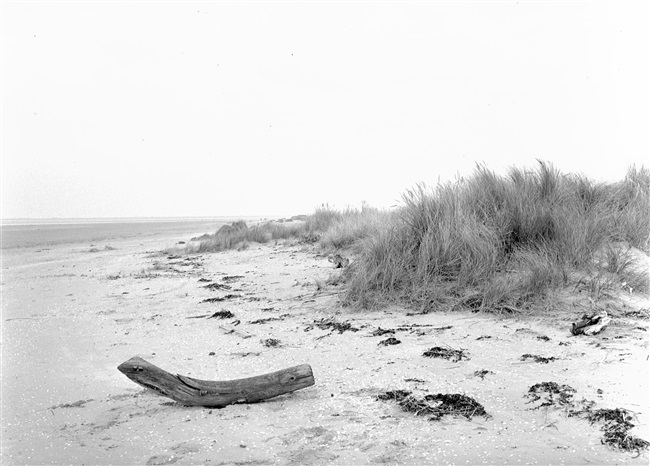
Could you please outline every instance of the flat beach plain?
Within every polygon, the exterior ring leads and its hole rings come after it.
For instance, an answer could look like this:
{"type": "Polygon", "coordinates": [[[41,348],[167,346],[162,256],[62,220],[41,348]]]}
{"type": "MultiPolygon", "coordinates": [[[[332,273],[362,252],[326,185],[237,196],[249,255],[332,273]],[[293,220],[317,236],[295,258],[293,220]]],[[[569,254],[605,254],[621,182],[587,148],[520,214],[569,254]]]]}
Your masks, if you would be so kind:
{"type": "Polygon", "coordinates": [[[424,315],[407,316],[408,310],[397,306],[373,311],[353,311],[338,304],[342,285],[324,285],[337,272],[319,247],[294,240],[217,253],[183,255],[161,252],[197,235],[216,231],[219,220],[144,228],[130,227],[89,237],[86,230],[63,241],[53,233],[22,243],[15,236],[2,238],[2,464],[638,464],[648,464],[648,454],[621,453],[602,444],[600,426],[568,415],[566,409],[534,408],[525,395],[533,384],[552,381],[575,388],[575,399],[594,400],[597,408],[625,408],[637,414],[632,434],[648,439],[648,321],[631,317],[630,311],[648,309],[647,296],[622,295],[606,304],[614,322],[598,337],[572,337],[568,328],[585,310],[570,305],[544,317],[524,316],[507,317],[440,310],[424,315]],[[252,376],[303,363],[311,364],[316,381],[315,386],[255,404],[238,404],[219,409],[185,407],[137,386],[118,371],[116,366],[137,355],[170,372],[211,380],[227,380],[252,376]],[[481,402],[490,417],[444,417],[438,422],[400,410],[394,402],[377,401],[377,394],[401,388],[419,397],[439,393],[463,393],[481,402]],[[463,349],[470,357],[457,362],[423,357],[422,353],[435,346],[463,349]],[[316,325],[323,318],[349,323],[359,331],[338,332],[316,325]],[[394,330],[400,345],[379,345],[390,335],[372,336],[378,328],[394,330]],[[524,353],[558,358],[546,364],[520,360],[524,353]],[[225,320],[200,318],[224,309],[235,315],[225,320]],[[223,332],[221,325],[235,326],[252,337],[223,332]],[[229,284],[229,292],[204,288],[208,283],[229,284]],[[222,302],[203,301],[228,294],[238,295],[222,302]],[[277,346],[264,345],[269,338],[280,340],[277,346]]]}

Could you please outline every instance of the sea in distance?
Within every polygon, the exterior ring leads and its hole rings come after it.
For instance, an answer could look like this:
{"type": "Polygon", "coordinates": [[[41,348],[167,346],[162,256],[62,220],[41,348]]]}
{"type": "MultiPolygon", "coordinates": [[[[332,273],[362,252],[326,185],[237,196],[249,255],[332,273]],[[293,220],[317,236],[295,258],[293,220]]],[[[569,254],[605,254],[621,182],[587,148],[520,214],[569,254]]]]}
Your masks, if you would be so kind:
{"type": "Polygon", "coordinates": [[[0,229],[1,249],[42,246],[82,242],[95,242],[138,237],[151,237],[167,235],[195,233],[199,234],[208,233],[214,233],[221,225],[240,219],[247,221],[259,221],[260,217],[194,217],[190,218],[110,218],[76,219],[3,219],[0,229]]]}

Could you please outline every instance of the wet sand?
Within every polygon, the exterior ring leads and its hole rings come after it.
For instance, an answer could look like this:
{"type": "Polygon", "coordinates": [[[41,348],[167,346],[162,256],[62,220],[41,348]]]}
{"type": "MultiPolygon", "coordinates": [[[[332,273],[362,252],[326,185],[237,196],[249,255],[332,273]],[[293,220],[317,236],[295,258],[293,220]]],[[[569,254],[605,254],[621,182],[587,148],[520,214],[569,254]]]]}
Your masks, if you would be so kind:
{"type": "Polygon", "coordinates": [[[339,305],[340,286],[316,286],[337,272],[318,247],[294,242],[252,246],[245,250],[178,257],[160,251],[215,228],[201,228],[151,236],[115,237],[92,244],[86,241],[3,249],[2,275],[2,464],[646,464],[648,452],[639,457],[602,446],[600,427],[570,416],[563,409],[532,409],[524,396],[535,383],[554,381],[576,388],[575,399],[595,400],[597,408],[626,408],[638,414],[633,434],[648,440],[648,321],[622,316],[626,311],[649,308],[647,297],[623,297],[608,304],[615,321],[597,337],[572,337],[568,327],[585,310],[573,302],[543,318],[440,312],[406,317],[407,310],[396,306],[376,311],[351,311],[339,305]],[[138,386],[117,371],[118,364],[137,355],[170,372],[211,380],[227,380],[260,374],[303,363],[311,364],[316,381],[315,386],[255,404],[238,404],[219,409],[187,408],[138,386]],[[463,393],[479,401],[492,417],[446,417],[436,422],[401,411],[395,403],[375,400],[380,392],[404,388],[419,396],[437,393],[463,393]],[[423,357],[421,353],[434,346],[464,349],[471,358],[457,362],[423,357]],[[350,323],[360,330],[341,333],[314,325],[322,317],[350,323]],[[396,329],[397,346],[378,345],[390,335],[372,336],[377,327],[396,329]],[[520,360],[527,353],[559,358],[546,364],[520,360]],[[237,324],[236,328],[251,334],[251,339],[223,332],[218,326],[237,324]],[[209,314],[230,309],[233,319],[187,318],[209,314]],[[208,283],[229,283],[231,291],[212,291],[203,287],[208,283]],[[229,293],[239,296],[216,304],[202,301],[229,293]],[[279,347],[264,346],[267,338],[279,339],[279,347]],[[490,371],[482,378],[473,374],[480,370],[490,371]]]}

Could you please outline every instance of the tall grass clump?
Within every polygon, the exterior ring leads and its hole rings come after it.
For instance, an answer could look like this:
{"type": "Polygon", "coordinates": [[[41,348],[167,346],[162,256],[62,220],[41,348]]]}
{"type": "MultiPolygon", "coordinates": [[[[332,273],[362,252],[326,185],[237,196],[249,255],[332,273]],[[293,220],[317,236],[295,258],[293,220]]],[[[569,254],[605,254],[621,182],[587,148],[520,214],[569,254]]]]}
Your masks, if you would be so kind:
{"type": "Polygon", "coordinates": [[[361,252],[352,270],[346,302],[366,307],[380,302],[396,300],[409,302],[427,308],[452,300],[464,306],[479,309],[511,310],[527,306],[579,277],[618,277],[607,283],[612,288],[624,283],[643,284],[648,271],[627,266],[612,274],[614,259],[599,260],[605,250],[619,257],[618,264],[626,264],[626,248],[635,247],[647,252],[650,229],[650,177],[647,168],[631,168],[624,180],[617,183],[598,183],[581,176],[563,174],[548,163],[540,162],[536,169],[511,168],[506,176],[500,176],[480,165],[469,178],[431,188],[420,185],[404,194],[402,206],[361,242],[361,252]]]}
{"type": "Polygon", "coordinates": [[[358,248],[360,241],[364,238],[374,234],[390,220],[392,213],[387,211],[383,211],[363,204],[361,210],[351,209],[347,209],[341,212],[339,216],[333,219],[323,231],[320,241],[321,247],[328,249],[342,249],[350,247],[358,248]]]}

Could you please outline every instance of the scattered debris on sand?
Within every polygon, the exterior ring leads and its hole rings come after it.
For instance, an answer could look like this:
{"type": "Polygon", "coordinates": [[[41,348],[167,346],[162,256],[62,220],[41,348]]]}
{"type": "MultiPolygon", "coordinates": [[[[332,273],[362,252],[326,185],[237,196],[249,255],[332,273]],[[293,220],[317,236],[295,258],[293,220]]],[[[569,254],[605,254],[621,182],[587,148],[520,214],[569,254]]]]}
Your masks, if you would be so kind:
{"type": "Polygon", "coordinates": [[[548,336],[544,335],[540,335],[536,337],[537,340],[544,341],[550,341],[550,338],[548,336]]]}
{"type": "Polygon", "coordinates": [[[477,336],[476,340],[483,340],[490,339],[493,337],[489,335],[483,335],[478,337],[477,336]]]}
{"type": "Polygon", "coordinates": [[[611,319],[604,310],[601,310],[596,313],[591,315],[584,314],[580,321],[572,323],[571,332],[574,335],[580,335],[582,334],[592,336],[598,334],[608,325],[611,319]]]}
{"type": "Polygon", "coordinates": [[[437,347],[433,347],[423,353],[423,356],[427,357],[440,358],[451,360],[455,362],[461,361],[463,359],[469,359],[468,355],[463,350],[459,350],[448,348],[437,347]]]}
{"type": "Polygon", "coordinates": [[[323,318],[318,321],[314,321],[314,324],[309,326],[305,331],[309,331],[315,326],[319,328],[324,330],[328,329],[337,330],[341,334],[347,331],[357,332],[359,329],[352,326],[349,321],[343,322],[339,322],[332,318],[323,318]]]}
{"type": "Polygon", "coordinates": [[[429,420],[434,421],[439,421],[444,415],[462,416],[470,420],[475,416],[479,416],[490,417],[482,405],[472,398],[466,395],[460,394],[443,394],[427,395],[423,398],[417,398],[411,395],[411,391],[399,390],[394,390],[385,392],[376,396],[376,400],[385,401],[395,400],[404,411],[415,413],[416,416],[430,416],[429,420]]]}
{"type": "Polygon", "coordinates": [[[392,329],[383,329],[380,327],[378,327],[377,330],[376,330],[372,332],[372,336],[382,336],[386,334],[394,334],[396,330],[392,329]]]}
{"type": "Polygon", "coordinates": [[[390,337],[385,340],[379,342],[378,345],[388,346],[391,345],[396,345],[401,343],[401,341],[393,337],[390,337]]]}
{"type": "Polygon", "coordinates": [[[552,361],[558,360],[560,358],[552,357],[545,357],[537,355],[530,354],[526,354],[522,355],[520,359],[521,361],[525,361],[529,359],[533,359],[535,362],[547,364],[552,361]]]}

